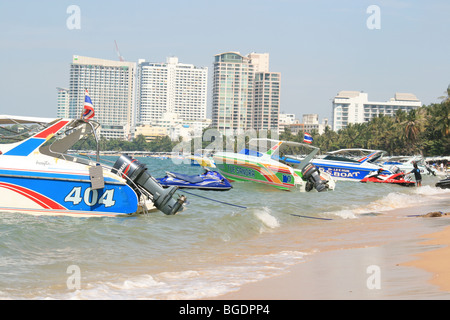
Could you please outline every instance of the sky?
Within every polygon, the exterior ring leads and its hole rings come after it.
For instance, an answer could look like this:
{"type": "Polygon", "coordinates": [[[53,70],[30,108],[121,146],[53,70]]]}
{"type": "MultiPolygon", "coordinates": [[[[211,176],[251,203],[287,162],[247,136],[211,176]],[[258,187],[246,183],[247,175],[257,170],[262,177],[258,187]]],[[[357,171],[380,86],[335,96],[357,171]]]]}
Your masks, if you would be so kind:
{"type": "MultiPolygon", "coordinates": [[[[333,97],[341,90],[363,91],[368,93],[369,101],[388,101],[397,92],[413,93],[425,104],[439,102],[450,82],[450,2],[446,0],[416,1],[390,0],[379,1],[349,0],[232,0],[222,1],[214,0],[84,1],[70,0],[10,1],[0,0],[0,114],[43,117],[56,117],[56,87],[68,87],[70,65],[73,55],[78,55],[115,60],[119,59],[114,46],[116,40],[121,54],[128,62],[143,59],[153,62],[165,62],[167,57],[176,56],[180,62],[208,68],[211,76],[214,56],[222,52],[237,51],[244,55],[253,52],[270,54],[270,72],[281,72],[281,112],[295,114],[301,120],[302,114],[317,113],[320,121],[331,118],[333,97]],[[78,24],[73,29],[74,12],[68,9],[73,4],[79,8],[78,24]]],[[[208,116],[211,112],[211,99],[208,99],[208,116]]],[[[213,90],[209,82],[207,91],[213,90]]]]}

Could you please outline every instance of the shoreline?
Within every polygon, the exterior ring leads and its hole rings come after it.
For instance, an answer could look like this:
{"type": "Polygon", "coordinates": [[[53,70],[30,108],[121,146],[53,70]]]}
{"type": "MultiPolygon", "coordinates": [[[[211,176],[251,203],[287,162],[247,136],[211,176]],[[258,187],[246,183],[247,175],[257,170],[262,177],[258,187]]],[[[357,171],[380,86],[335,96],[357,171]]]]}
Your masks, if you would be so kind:
{"type": "Polygon", "coordinates": [[[338,249],[329,248],[307,257],[305,261],[290,267],[284,274],[245,284],[237,290],[209,299],[214,300],[335,300],[369,300],[386,299],[390,300],[401,299],[414,300],[435,299],[450,300],[450,220],[450,216],[429,218],[418,217],[424,221],[417,220],[418,228],[406,238],[390,240],[365,247],[354,247],[338,249]],[[439,229],[430,233],[422,229],[424,225],[434,230],[439,229]]]}

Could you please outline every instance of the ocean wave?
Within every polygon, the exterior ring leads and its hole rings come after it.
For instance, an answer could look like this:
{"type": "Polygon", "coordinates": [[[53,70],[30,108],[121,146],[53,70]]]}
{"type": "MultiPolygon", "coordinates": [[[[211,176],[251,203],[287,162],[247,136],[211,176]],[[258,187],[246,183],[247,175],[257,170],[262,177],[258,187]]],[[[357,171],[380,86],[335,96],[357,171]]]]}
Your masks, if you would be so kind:
{"type": "Polygon", "coordinates": [[[450,190],[441,189],[430,186],[422,186],[422,187],[406,190],[402,192],[391,192],[377,199],[375,199],[366,204],[357,204],[344,209],[340,208],[333,211],[328,211],[324,214],[333,215],[345,219],[355,219],[362,215],[371,214],[377,214],[384,213],[391,210],[425,205],[429,203],[432,204],[438,199],[445,199],[450,194],[450,190]]]}
{"type": "Polygon", "coordinates": [[[287,267],[303,262],[307,254],[299,251],[283,251],[278,253],[252,256],[225,265],[203,268],[204,269],[161,272],[156,274],[147,274],[131,276],[125,279],[123,275],[102,275],[110,279],[119,279],[115,281],[108,280],[91,282],[74,291],[57,293],[53,291],[48,294],[41,292],[33,299],[62,299],[66,300],[103,299],[148,299],[163,300],[176,299],[180,300],[210,298],[238,290],[242,285],[285,273],[287,267]]]}
{"type": "Polygon", "coordinates": [[[263,224],[264,227],[260,229],[260,232],[265,232],[263,231],[267,228],[272,229],[277,228],[280,226],[280,222],[278,220],[275,216],[271,215],[271,211],[268,207],[264,207],[260,210],[258,210],[254,212],[255,217],[260,220],[263,224]]]}

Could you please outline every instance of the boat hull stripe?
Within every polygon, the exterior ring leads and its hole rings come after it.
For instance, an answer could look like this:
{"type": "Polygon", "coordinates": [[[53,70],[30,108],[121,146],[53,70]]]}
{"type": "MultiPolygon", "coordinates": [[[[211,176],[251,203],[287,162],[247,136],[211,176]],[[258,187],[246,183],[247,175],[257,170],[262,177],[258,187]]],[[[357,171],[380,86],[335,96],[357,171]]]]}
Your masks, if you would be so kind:
{"type": "Polygon", "coordinates": [[[15,192],[33,201],[40,206],[45,209],[49,209],[66,210],[66,208],[60,205],[60,204],[45,196],[32,190],[17,185],[1,182],[0,183],[0,188],[4,188],[15,192]]]}

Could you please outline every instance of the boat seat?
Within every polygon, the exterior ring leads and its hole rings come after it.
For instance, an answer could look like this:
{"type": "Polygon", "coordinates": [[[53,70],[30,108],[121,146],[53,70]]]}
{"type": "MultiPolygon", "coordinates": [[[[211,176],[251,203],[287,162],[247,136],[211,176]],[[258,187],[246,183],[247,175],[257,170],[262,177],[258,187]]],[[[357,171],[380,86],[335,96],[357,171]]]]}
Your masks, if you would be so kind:
{"type": "Polygon", "coordinates": [[[170,172],[167,172],[167,174],[173,177],[181,180],[186,181],[190,183],[198,183],[203,181],[203,179],[201,176],[195,175],[194,176],[190,175],[183,174],[170,172]]]}

